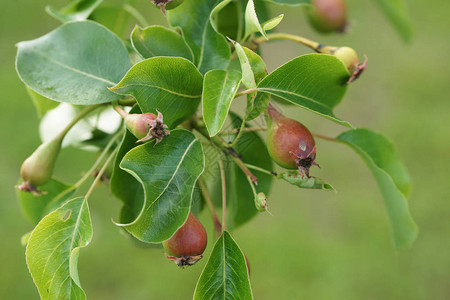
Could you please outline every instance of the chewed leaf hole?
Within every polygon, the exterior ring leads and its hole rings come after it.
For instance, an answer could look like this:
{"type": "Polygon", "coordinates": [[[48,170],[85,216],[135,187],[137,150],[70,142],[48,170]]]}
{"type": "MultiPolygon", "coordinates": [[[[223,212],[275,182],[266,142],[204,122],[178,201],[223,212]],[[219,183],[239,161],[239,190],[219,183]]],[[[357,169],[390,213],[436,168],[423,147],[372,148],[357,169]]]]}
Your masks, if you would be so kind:
{"type": "Polygon", "coordinates": [[[62,221],[65,222],[69,219],[72,213],[72,210],[67,210],[63,217],[62,216],[62,221]]]}

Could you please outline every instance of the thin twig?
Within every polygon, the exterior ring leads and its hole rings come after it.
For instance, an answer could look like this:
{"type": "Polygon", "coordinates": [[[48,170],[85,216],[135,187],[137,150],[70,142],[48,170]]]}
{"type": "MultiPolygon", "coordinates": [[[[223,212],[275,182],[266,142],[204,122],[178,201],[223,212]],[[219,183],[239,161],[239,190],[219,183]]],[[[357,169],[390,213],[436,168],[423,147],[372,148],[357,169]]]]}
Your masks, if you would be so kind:
{"type": "Polygon", "coordinates": [[[89,189],[85,195],[85,201],[87,201],[93,190],[97,184],[101,179],[102,176],[106,170],[109,164],[115,156],[117,153],[119,149],[119,147],[117,147],[109,156],[95,178],[89,189]]]}
{"type": "Polygon", "coordinates": [[[235,97],[235,98],[245,95],[258,91],[257,90],[256,88],[252,88],[252,89],[245,90],[236,94],[235,97]]]}
{"type": "Polygon", "coordinates": [[[215,229],[217,236],[220,236],[222,229],[222,225],[218,217],[211,199],[211,197],[208,191],[205,183],[202,177],[200,177],[198,181],[203,197],[208,206],[213,218],[215,229]]]}
{"type": "Polygon", "coordinates": [[[334,142],[338,142],[339,141],[335,138],[326,136],[321,134],[313,133],[312,134],[312,135],[321,139],[322,139],[334,142]]]}
{"type": "Polygon", "coordinates": [[[239,132],[249,132],[260,131],[264,131],[268,130],[268,127],[251,127],[247,128],[244,128],[240,130],[239,129],[225,130],[220,133],[221,134],[235,134],[239,132]]]}
{"type": "Polygon", "coordinates": [[[221,175],[222,189],[222,233],[225,231],[226,227],[226,181],[224,167],[223,163],[221,159],[218,160],[221,175]]]}

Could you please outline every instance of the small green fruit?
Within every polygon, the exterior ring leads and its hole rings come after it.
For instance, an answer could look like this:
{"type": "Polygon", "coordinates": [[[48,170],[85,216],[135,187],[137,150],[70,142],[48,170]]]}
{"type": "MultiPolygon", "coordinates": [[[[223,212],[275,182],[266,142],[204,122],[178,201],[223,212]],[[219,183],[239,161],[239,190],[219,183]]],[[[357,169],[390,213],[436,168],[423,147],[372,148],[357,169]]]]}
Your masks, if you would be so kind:
{"type": "Polygon", "coordinates": [[[62,138],[58,135],[56,138],[39,146],[23,163],[21,169],[21,176],[24,181],[21,186],[16,187],[20,190],[33,193],[39,196],[40,192],[36,187],[47,183],[51,178],[53,173],[55,162],[61,148],[62,142],[62,138]]]}
{"type": "Polygon", "coordinates": [[[179,267],[189,266],[194,264],[201,259],[207,244],[207,234],[205,229],[198,219],[190,212],[188,218],[183,226],[168,240],[162,243],[168,258],[175,262],[179,267]]]}
{"type": "Polygon", "coordinates": [[[344,0],[312,0],[312,7],[309,11],[308,16],[310,23],[316,30],[322,33],[340,32],[344,31],[347,23],[346,16],[346,6],[344,0]]]}

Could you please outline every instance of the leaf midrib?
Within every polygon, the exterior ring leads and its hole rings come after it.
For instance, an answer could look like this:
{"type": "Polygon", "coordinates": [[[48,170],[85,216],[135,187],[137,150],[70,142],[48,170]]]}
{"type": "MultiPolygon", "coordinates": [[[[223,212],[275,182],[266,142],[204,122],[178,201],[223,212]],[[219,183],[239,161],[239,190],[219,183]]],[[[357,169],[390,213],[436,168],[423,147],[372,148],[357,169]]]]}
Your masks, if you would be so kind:
{"type": "MultiPolygon", "coordinates": [[[[189,95],[181,93],[176,92],[159,86],[142,83],[133,83],[131,84],[127,84],[117,88],[117,89],[121,89],[126,87],[135,86],[144,86],[146,87],[159,89],[175,95],[187,98],[197,98],[201,97],[201,94],[197,95],[189,95]]],[[[116,88],[114,88],[111,90],[116,90],[116,88]]]]}
{"type": "Polygon", "coordinates": [[[33,51],[49,61],[54,63],[62,67],[71,71],[82,75],[108,84],[113,86],[113,85],[117,84],[115,83],[106,79],[102,78],[90,73],[85,72],[81,70],[74,68],[54,59],[48,56],[40,51],[34,49],[31,51],[33,51]]]}

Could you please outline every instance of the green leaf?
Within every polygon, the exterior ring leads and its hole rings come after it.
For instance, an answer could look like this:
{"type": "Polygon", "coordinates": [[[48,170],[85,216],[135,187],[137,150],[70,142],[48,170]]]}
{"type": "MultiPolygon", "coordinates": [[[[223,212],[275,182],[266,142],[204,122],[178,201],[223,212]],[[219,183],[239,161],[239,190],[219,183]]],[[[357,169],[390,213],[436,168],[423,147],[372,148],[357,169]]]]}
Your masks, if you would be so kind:
{"type": "Polygon", "coordinates": [[[255,10],[255,6],[253,2],[253,0],[248,0],[245,13],[245,36],[247,37],[254,33],[258,32],[262,35],[267,38],[266,34],[261,25],[259,21],[255,10]]]}
{"type": "Polygon", "coordinates": [[[86,20],[96,8],[101,4],[103,0],[79,0],[71,3],[62,9],[58,11],[58,10],[49,5],[45,8],[47,13],[51,16],[62,22],[77,21],[86,20]]]}
{"type": "Polygon", "coordinates": [[[171,128],[190,118],[195,112],[200,102],[202,90],[203,78],[202,76],[191,62],[183,58],[175,57],[153,57],[145,60],[133,66],[121,81],[115,86],[111,90],[120,95],[131,95],[136,99],[143,113],[156,113],[156,109],[164,115],[164,122],[171,128]]]}
{"type": "MultiPolygon", "coordinates": [[[[267,76],[266,66],[261,57],[251,50],[245,47],[243,47],[238,43],[234,41],[235,48],[240,62],[243,75],[243,83],[247,89],[251,89],[256,88],[257,84],[264,78],[267,76]]],[[[270,95],[266,93],[258,93],[254,92],[247,95],[247,102],[246,117],[247,121],[253,120],[266,110],[270,99],[270,95]]]]}
{"type": "Polygon", "coordinates": [[[203,114],[207,129],[210,136],[215,136],[221,129],[226,119],[231,103],[235,96],[240,84],[242,76],[240,72],[235,70],[211,70],[205,74],[204,80],[202,102],[203,100],[203,114]]]}
{"type": "Polygon", "coordinates": [[[277,26],[279,25],[279,24],[282,20],[284,16],[284,14],[282,14],[265,22],[261,25],[264,32],[266,32],[273,29],[277,26]]]}
{"type": "Polygon", "coordinates": [[[96,23],[88,21],[74,22],[64,24],[55,30],[40,38],[30,41],[18,43],[18,52],[16,60],[16,69],[22,81],[29,87],[46,98],[61,102],[85,105],[110,102],[121,97],[111,92],[106,88],[114,85],[120,80],[130,67],[128,52],[119,38],[106,28],[96,23]]]}
{"type": "Polygon", "coordinates": [[[406,1],[404,0],[374,0],[378,5],[385,16],[405,42],[410,42],[413,36],[413,30],[409,14],[408,16],[406,1]]]}
{"type": "Polygon", "coordinates": [[[79,252],[80,248],[86,246],[92,239],[92,229],[89,210],[87,202],[83,197],[71,200],[55,211],[46,216],[37,226],[33,231],[29,239],[26,251],[26,258],[29,269],[42,300],[61,299],[86,299],[85,294],[81,287],[77,268],[79,252]]]}
{"type": "Polygon", "coordinates": [[[203,270],[196,287],[194,294],[194,300],[207,299],[253,299],[245,257],[241,250],[229,233],[226,230],[216,242],[212,251],[209,259],[203,270]]]}
{"type": "MultiPolygon", "coordinates": [[[[143,206],[144,200],[144,190],[139,181],[135,179],[132,175],[120,168],[120,164],[124,156],[132,149],[138,145],[136,144],[137,138],[132,133],[127,130],[121,144],[114,162],[113,172],[110,181],[110,189],[113,194],[123,202],[123,206],[120,213],[119,222],[123,224],[130,223],[137,218],[143,206]]],[[[141,112],[136,104],[129,113],[141,113],[141,112]]]]}
{"type": "MultiPolygon", "coordinates": [[[[249,182],[244,173],[238,166],[232,163],[232,171],[230,175],[230,190],[228,200],[230,206],[230,210],[228,216],[228,223],[231,229],[237,227],[245,223],[258,214],[254,201],[254,195],[249,182]]],[[[244,132],[235,146],[236,151],[241,157],[244,162],[268,170],[273,170],[273,165],[272,160],[269,155],[265,143],[257,133],[253,132],[244,132]]],[[[262,192],[267,196],[269,196],[274,176],[258,171],[251,170],[258,180],[258,184],[255,188],[257,193],[262,192]]],[[[235,113],[230,113],[233,125],[236,129],[240,127],[242,120],[235,113]]]]}
{"type": "Polygon", "coordinates": [[[47,98],[37,93],[28,87],[26,87],[27,92],[32,100],[37,112],[39,117],[40,117],[44,116],[47,112],[57,107],[60,103],[47,98]]]}
{"type": "Polygon", "coordinates": [[[333,109],[342,99],[347,89],[346,81],[348,80],[349,74],[343,63],[335,57],[329,55],[319,54],[308,54],[296,58],[286,63],[274,71],[261,81],[258,86],[258,91],[265,92],[277,96],[338,123],[345,126],[352,127],[349,123],[338,118],[333,114],[333,109]]]}
{"type": "Polygon", "coordinates": [[[220,34],[215,31],[210,22],[210,15],[214,8],[220,1],[215,0],[207,1],[201,0],[189,0],[176,8],[167,12],[167,16],[170,24],[174,27],[179,27],[183,30],[184,37],[187,43],[193,51],[195,64],[201,73],[203,74],[212,69],[226,69],[229,63],[230,57],[230,48],[225,38],[220,34]]]}
{"type": "Polygon", "coordinates": [[[210,16],[210,20],[212,25],[215,30],[225,36],[235,40],[240,40],[242,37],[242,31],[243,27],[244,19],[242,12],[244,9],[244,1],[237,1],[227,0],[219,3],[213,10],[210,16]]]}
{"type": "Polygon", "coordinates": [[[183,225],[187,218],[191,207],[194,188],[197,180],[204,168],[204,154],[200,143],[191,132],[182,129],[172,130],[170,135],[155,146],[153,141],[132,149],[126,154],[119,166],[129,173],[141,183],[144,189],[145,199],[144,204],[138,216],[131,224],[120,224],[137,238],[146,242],[159,243],[168,239],[183,225]]]}
{"type": "Polygon", "coordinates": [[[393,145],[387,138],[380,134],[366,129],[355,129],[343,133],[336,138],[343,142],[355,150],[362,158],[366,163],[373,174],[378,184],[384,199],[390,222],[394,243],[397,249],[410,246],[417,236],[418,232],[417,226],[410,214],[407,200],[410,190],[410,179],[393,145]]]}
{"type": "Polygon", "coordinates": [[[95,9],[92,13],[89,18],[90,19],[105,26],[113,32],[118,36],[122,38],[127,39],[130,31],[133,27],[131,27],[135,25],[134,22],[143,20],[138,19],[134,11],[135,9],[126,3],[125,5],[118,6],[120,5],[103,5],[95,9]]]}
{"type": "Polygon", "coordinates": [[[325,183],[322,179],[314,177],[306,177],[302,178],[302,176],[297,173],[278,173],[277,178],[282,179],[293,185],[297,186],[301,188],[310,189],[333,190],[335,189],[329,184],[325,183]]]}
{"type": "Polygon", "coordinates": [[[280,5],[297,6],[307,4],[311,4],[311,0],[266,0],[266,1],[280,5]]]}
{"type": "Polygon", "coordinates": [[[182,36],[175,32],[162,26],[150,26],[142,29],[136,26],[131,34],[131,41],[133,46],[136,50],[144,59],[156,56],[164,56],[183,57],[193,62],[193,55],[191,50],[184,40],[182,36]]]}
{"type": "MultiPolygon", "coordinates": [[[[52,178],[48,183],[39,187],[45,193],[39,196],[35,196],[31,193],[18,190],[16,192],[23,211],[25,215],[33,224],[37,224],[43,217],[60,206],[65,201],[72,196],[75,191],[74,187],[63,183],[52,178]]],[[[23,182],[20,180],[19,185],[23,182]]]]}

